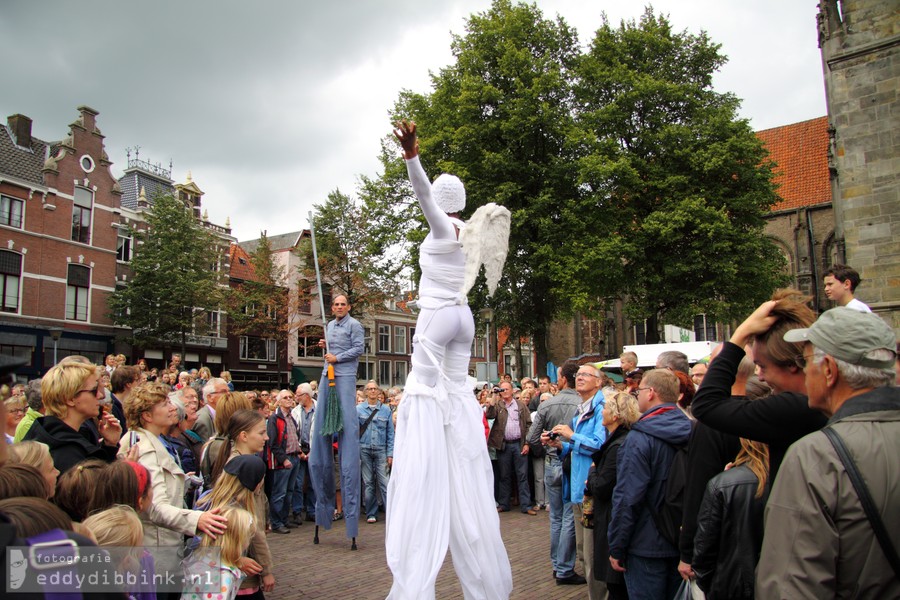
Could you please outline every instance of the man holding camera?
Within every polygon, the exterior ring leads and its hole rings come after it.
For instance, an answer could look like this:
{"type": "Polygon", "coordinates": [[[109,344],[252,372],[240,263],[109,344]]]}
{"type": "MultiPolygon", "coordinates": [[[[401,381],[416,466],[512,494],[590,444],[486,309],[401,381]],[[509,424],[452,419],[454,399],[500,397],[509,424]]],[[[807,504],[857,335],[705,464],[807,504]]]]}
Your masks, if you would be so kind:
{"type": "MultiPolygon", "coordinates": [[[[576,541],[572,503],[564,497],[562,463],[556,447],[549,447],[545,456],[544,481],[547,499],[549,503],[551,560],[557,585],[577,585],[586,583],[585,578],[574,571],[576,556],[576,541]]],[[[558,377],[559,393],[552,398],[540,404],[527,437],[528,444],[548,444],[551,440],[549,431],[556,426],[571,423],[581,403],[581,399],[574,389],[578,365],[573,361],[568,361],[560,368],[558,377]]],[[[549,390],[549,378],[546,384],[549,390]]],[[[543,377],[541,383],[543,388],[543,377]]]]}

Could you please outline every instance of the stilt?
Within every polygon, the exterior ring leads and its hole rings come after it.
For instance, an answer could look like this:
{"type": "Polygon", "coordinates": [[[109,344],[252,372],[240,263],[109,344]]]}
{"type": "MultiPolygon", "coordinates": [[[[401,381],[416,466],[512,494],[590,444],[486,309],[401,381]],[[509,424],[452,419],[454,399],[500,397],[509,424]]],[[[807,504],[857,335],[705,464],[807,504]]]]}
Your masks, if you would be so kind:
{"type": "Polygon", "coordinates": [[[319,545],[319,527],[317,524],[315,528],[315,533],[313,543],[317,545],[318,543],[319,545]]]}
{"type": "Polygon", "coordinates": [[[351,551],[355,551],[359,548],[357,548],[356,538],[354,537],[352,538],[351,551]]]}

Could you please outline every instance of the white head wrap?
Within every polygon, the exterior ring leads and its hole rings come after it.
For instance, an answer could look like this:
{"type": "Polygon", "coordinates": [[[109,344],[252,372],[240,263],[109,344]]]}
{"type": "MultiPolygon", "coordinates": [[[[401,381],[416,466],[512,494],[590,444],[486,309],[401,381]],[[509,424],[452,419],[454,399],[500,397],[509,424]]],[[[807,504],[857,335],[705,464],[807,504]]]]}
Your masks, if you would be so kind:
{"type": "Polygon", "coordinates": [[[464,186],[458,177],[447,174],[442,174],[437,177],[432,185],[432,196],[438,206],[446,213],[452,213],[461,211],[465,207],[466,201],[466,196],[464,186]]]}

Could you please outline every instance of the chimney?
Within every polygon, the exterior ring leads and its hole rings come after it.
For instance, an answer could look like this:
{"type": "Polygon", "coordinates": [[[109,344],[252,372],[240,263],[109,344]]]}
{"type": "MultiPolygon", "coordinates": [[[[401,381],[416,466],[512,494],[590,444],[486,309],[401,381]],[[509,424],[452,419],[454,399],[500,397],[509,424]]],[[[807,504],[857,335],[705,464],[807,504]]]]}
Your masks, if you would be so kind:
{"type": "Polygon", "coordinates": [[[30,148],[32,140],[31,133],[32,121],[29,117],[19,114],[8,116],[8,124],[15,140],[16,144],[21,147],[30,148]]]}

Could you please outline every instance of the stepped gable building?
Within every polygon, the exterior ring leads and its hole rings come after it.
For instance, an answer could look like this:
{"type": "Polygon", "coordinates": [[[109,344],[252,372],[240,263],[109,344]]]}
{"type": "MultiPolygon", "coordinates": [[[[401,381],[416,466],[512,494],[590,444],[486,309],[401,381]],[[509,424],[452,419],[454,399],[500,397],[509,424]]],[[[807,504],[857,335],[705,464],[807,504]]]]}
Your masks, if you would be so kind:
{"type": "MultiPolygon", "coordinates": [[[[212,231],[218,239],[218,260],[211,267],[223,274],[222,285],[226,285],[226,278],[230,270],[229,247],[237,240],[231,234],[230,219],[226,219],[225,226],[210,222],[207,210],[202,210],[203,192],[188,171],[185,182],[177,183],[171,178],[172,164],[168,168],[140,158],[140,149],[127,149],[127,166],[118,182],[121,193],[120,221],[115,225],[118,232],[116,285],[127,286],[130,273],[129,263],[133,252],[140,252],[131,235],[132,230],[142,230],[146,225],[146,214],[152,210],[154,199],[162,195],[171,195],[183,201],[203,227],[212,231]]],[[[188,335],[185,354],[181,363],[187,368],[209,367],[215,375],[228,367],[228,345],[226,315],[222,310],[204,312],[196,321],[193,333],[188,335]]],[[[180,344],[174,342],[168,346],[134,351],[140,356],[129,356],[129,362],[135,362],[140,357],[145,359],[149,367],[161,368],[169,364],[173,354],[181,352],[180,344]]],[[[128,350],[121,350],[128,356],[128,350]]]]}
{"type": "Polygon", "coordinates": [[[900,39],[897,3],[879,0],[821,0],[817,17],[819,46],[821,51],[831,140],[830,167],[835,217],[835,259],[850,265],[859,271],[863,281],[857,292],[858,297],[889,322],[896,331],[900,330],[900,180],[900,39]]]}
{"type": "Polygon", "coordinates": [[[11,115],[0,129],[0,353],[19,356],[29,361],[16,375],[22,379],[36,377],[66,355],[81,354],[100,364],[113,345],[117,330],[108,314],[106,299],[116,283],[118,213],[122,192],[110,169],[111,163],[104,147],[104,136],[97,125],[97,110],[80,105],[77,119],[69,125],[68,132],[60,141],[43,141],[32,134],[32,119],[22,114],[11,115]]]}

